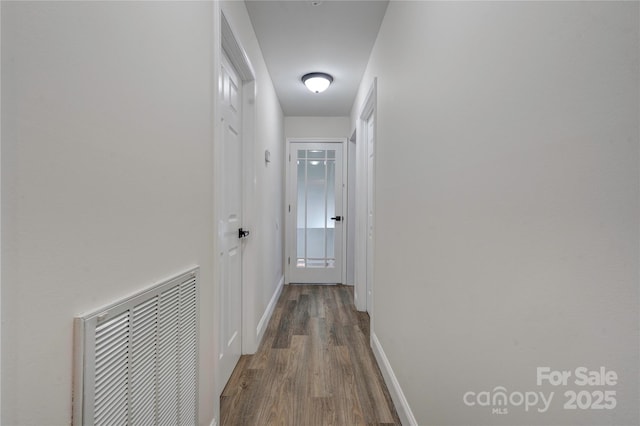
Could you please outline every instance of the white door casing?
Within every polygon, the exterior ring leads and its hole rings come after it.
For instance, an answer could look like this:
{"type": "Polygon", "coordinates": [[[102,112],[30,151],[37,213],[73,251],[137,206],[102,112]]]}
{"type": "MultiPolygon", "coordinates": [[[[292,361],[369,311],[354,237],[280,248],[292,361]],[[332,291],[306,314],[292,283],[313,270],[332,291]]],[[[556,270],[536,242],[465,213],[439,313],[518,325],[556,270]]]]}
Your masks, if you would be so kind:
{"type": "Polygon", "coordinates": [[[355,277],[354,300],[356,308],[360,311],[367,311],[373,320],[371,325],[373,333],[374,302],[375,298],[374,279],[375,210],[375,161],[376,127],[377,78],[375,78],[361,107],[358,121],[356,147],[356,163],[355,226],[355,277]]]}
{"type": "Polygon", "coordinates": [[[345,281],[344,258],[346,251],[345,246],[346,204],[344,151],[346,147],[346,139],[312,140],[297,140],[288,140],[287,149],[288,162],[287,175],[287,283],[306,283],[329,284],[341,283],[345,281]]]}
{"type": "Polygon", "coordinates": [[[355,237],[356,197],[356,151],[356,132],[355,129],[347,144],[347,186],[347,207],[346,236],[345,234],[346,243],[345,284],[355,286],[355,237]]]}
{"type": "Polygon", "coordinates": [[[373,290],[374,268],[374,188],[375,132],[374,115],[372,112],[366,122],[367,166],[367,229],[366,278],[366,289],[367,311],[372,311],[373,305],[373,290]]]}
{"type": "Polygon", "coordinates": [[[220,222],[218,226],[219,237],[221,278],[220,289],[220,321],[219,360],[221,378],[223,383],[227,381],[240,357],[242,349],[242,240],[238,235],[243,223],[242,206],[243,169],[242,118],[242,83],[227,56],[223,54],[221,59],[219,104],[222,133],[221,155],[222,159],[222,185],[220,222]]]}

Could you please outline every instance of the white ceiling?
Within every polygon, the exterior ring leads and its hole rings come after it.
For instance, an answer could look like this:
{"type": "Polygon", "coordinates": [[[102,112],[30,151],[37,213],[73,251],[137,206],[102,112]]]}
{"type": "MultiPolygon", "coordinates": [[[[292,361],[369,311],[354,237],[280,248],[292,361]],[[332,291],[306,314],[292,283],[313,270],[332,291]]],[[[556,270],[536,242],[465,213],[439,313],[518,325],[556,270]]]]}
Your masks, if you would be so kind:
{"type": "Polygon", "coordinates": [[[341,0],[309,1],[302,0],[286,1],[260,0],[244,0],[285,116],[348,116],[389,0],[355,0],[351,1],[341,0]],[[308,72],[323,72],[331,74],[335,78],[328,90],[317,95],[308,91],[300,79],[308,72]]]}

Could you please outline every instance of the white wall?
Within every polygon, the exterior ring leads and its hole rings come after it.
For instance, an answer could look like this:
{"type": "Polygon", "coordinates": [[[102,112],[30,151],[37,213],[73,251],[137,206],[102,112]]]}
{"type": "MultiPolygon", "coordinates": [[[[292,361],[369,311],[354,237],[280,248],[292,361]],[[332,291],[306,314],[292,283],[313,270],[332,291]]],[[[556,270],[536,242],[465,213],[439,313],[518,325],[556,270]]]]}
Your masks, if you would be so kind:
{"type": "MultiPolygon", "coordinates": [[[[71,417],[72,318],[114,301],[196,265],[201,267],[200,346],[200,421],[207,426],[218,413],[215,374],[217,323],[214,277],[213,180],[214,52],[220,42],[214,34],[214,3],[207,2],[2,2],[2,424],[21,425],[69,424],[71,417]]],[[[252,40],[247,46],[257,74],[257,121],[256,166],[262,148],[268,146],[277,160],[284,139],[281,109],[252,40]]],[[[271,193],[276,205],[260,202],[266,214],[257,226],[256,240],[276,245],[282,238],[274,224],[282,221],[282,177],[262,164],[256,175],[259,194],[271,193]]],[[[260,310],[281,275],[282,254],[273,249],[257,266],[265,278],[252,315],[260,317],[260,310]]],[[[228,12],[236,24],[247,26],[242,2],[228,12]]]]}
{"type": "Polygon", "coordinates": [[[2,3],[2,106],[3,288],[2,311],[3,341],[2,424],[66,424],[70,423],[72,331],[73,317],[116,300],[195,265],[201,266],[201,355],[203,371],[200,388],[202,418],[211,417],[213,392],[211,368],[213,329],[211,271],[212,196],[211,83],[211,5],[204,3],[2,3]]]}
{"type": "Polygon", "coordinates": [[[284,118],[285,133],[285,137],[290,138],[316,138],[320,137],[335,138],[348,138],[352,133],[350,117],[307,117],[289,116],[284,118]]]}
{"type": "Polygon", "coordinates": [[[252,207],[253,215],[247,218],[247,227],[251,233],[245,247],[245,259],[251,259],[243,279],[244,290],[253,295],[250,299],[246,318],[250,323],[243,329],[250,332],[249,344],[243,348],[243,353],[255,353],[259,342],[258,325],[262,321],[266,325],[265,313],[278,285],[283,282],[284,264],[284,153],[285,142],[283,114],[246,9],[244,2],[232,1],[225,1],[220,4],[240,45],[244,48],[255,74],[256,84],[254,139],[254,171],[255,199],[252,207]],[[265,164],[265,150],[270,150],[271,163],[265,164]]]}
{"type": "Polygon", "coordinates": [[[374,330],[419,424],[456,425],[466,424],[551,425],[638,424],[639,108],[639,6],[637,2],[453,2],[390,2],[352,113],[354,123],[374,77],[378,76],[374,330]],[[509,405],[507,415],[491,415],[491,407],[464,405],[464,392],[491,390],[502,385],[509,391],[555,391],[550,410],[544,413],[509,405]],[[616,371],[620,379],[616,386],[579,387],[570,379],[567,386],[536,386],[537,366],[566,370],[605,367],[616,371]],[[617,406],[614,410],[563,410],[566,390],[616,390],[617,406]]]}

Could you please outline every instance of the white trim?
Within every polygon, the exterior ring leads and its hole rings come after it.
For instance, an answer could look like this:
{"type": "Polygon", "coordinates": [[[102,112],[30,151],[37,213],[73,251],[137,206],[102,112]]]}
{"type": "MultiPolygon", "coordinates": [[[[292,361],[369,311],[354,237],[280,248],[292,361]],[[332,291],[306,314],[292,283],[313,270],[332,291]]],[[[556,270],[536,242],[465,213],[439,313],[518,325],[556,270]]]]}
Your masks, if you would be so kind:
{"type": "MultiPolygon", "coordinates": [[[[2,219],[2,201],[1,203],[2,196],[1,189],[0,191],[0,241],[2,241],[2,225],[1,227],[2,219]]],[[[2,285],[1,274],[0,275],[0,324],[2,323],[1,304],[2,306],[1,299],[2,289],[2,285]]],[[[2,364],[1,362],[2,344],[1,328],[0,326],[0,367],[2,364]]],[[[2,255],[0,249],[0,272],[2,269],[2,255]]],[[[2,383],[2,371],[1,366],[0,369],[0,383],[2,383]]],[[[1,390],[0,392],[0,408],[2,405],[1,390]]],[[[1,147],[2,145],[1,136],[0,138],[0,152],[2,151],[1,147]]],[[[0,82],[1,80],[1,71],[2,67],[0,65],[0,82]]],[[[1,12],[0,14],[0,30],[1,28],[1,12]]],[[[1,129],[1,123],[0,126],[0,135],[2,134],[1,129]]],[[[1,88],[0,90],[0,100],[1,98],[1,88]]],[[[0,167],[0,177],[1,175],[1,165],[0,167]]],[[[2,187],[0,178],[0,188],[2,187]]],[[[1,154],[0,156],[0,165],[1,163],[1,154]]],[[[0,109],[0,117],[1,115],[1,107],[0,109]]],[[[1,41],[0,44],[1,47],[1,41]]]]}
{"type": "Polygon", "coordinates": [[[282,292],[284,284],[284,274],[280,279],[276,289],[264,313],[257,326],[256,333],[258,345],[262,339],[268,322],[272,315],[278,300],[282,292]]]}
{"type": "MultiPolygon", "coordinates": [[[[255,114],[256,81],[243,81],[242,119],[243,123],[242,131],[243,141],[243,168],[242,181],[243,194],[242,205],[243,227],[255,233],[258,226],[258,214],[256,210],[257,194],[255,175],[255,164],[254,160],[255,144],[255,136],[254,132],[255,114]]],[[[246,246],[243,252],[242,267],[242,354],[254,353],[259,341],[253,333],[250,325],[255,323],[257,313],[255,309],[249,308],[256,305],[256,291],[260,277],[255,266],[260,261],[258,248],[247,246],[251,244],[256,245],[259,240],[249,238],[244,242],[246,246]]]]}
{"type": "Polygon", "coordinates": [[[367,183],[368,178],[367,167],[368,162],[367,155],[366,127],[368,118],[374,114],[374,126],[377,126],[376,106],[377,100],[377,78],[374,79],[359,113],[356,134],[357,138],[356,145],[356,197],[355,208],[356,212],[355,223],[355,232],[354,303],[358,311],[369,311],[373,327],[373,306],[367,306],[367,195],[368,190],[367,183]]]}
{"type": "Polygon", "coordinates": [[[413,414],[408,402],[394,373],[390,363],[375,333],[371,332],[371,344],[373,352],[382,373],[383,377],[391,396],[401,421],[402,425],[418,426],[418,423],[413,414]]]}
{"type": "Polygon", "coordinates": [[[210,424],[210,426],[217,426],[217,421],[215,417],[214,417],[210,424]]]}
{"type": "Polygon", "coordinates": [[[377,76],[373,81],[363,105],[359,118],[364,120],[368,118],[372,114],[376,111],[377,95],[377,76]]]}
{"type": "MultiPolygon", "coordinates": [[[[345,268],[346,280],[346,285],[355,286],[355,236],[356,214],[356,167],[357,155],[356,142],[357,138],[355,128],[351,136],[347,142],[346,157],[347,170],[346,183],[346,193],[347,197],[346,206],[346,258],[347,264],[345,268]]],[[[354,290],[354,301],[357,293],[354,290]]]]}
{"type": "Polygon", "coordinates": [[[243,82],[251,81],[255,80],[255,75],[253,68],[245,51],[241,45],[237,40],[231,27],[223,11],[220,15],[221,23],[221,46],[223,50],[228,56],[231,62],[234,66],[240,77],[243,82]]]}
{"type": "MultiPolygon", "coordinates": [[[[218,200],[221,195],[217,179],[220,172],[218,158],[220,150],[216,146],[222,135],[219,124],[220,118],[220,71],[222,51],[220,39],[221,29],[221,10],[219,1],[214,1],[212,7],[212,45],[212,53],[210,62],[211,70],[210,76],[211,94],[211,104],[213,108],[213,121],[211,125],[211,162],[213,166],[213,173],[211,177],[214,181],[212,194],[213,212],[211,219],[213,223],[212,248],[212,280],[214,301],[213,302],[213,309],[217,311],[213,316],[214,324],[212,334],[208,336],[213,343],[213,370],[208,372],[208,376],[205,380],[213,379],[213,398],[208,401],[213,406],[213,417],[211,426],[216,426],[216,416],[220,416],[220,398],[222,386],[219,382],[220,360],[219,336],[221,331],[220,312],[220,291],[222,282],[219,252],[220,248],[219,239],[220,227],[218,222],[220,215],[217,205],[218,200]]],[[[201,371],[205,374],[206,367],[201,371]]]]}
{"type": "Polygon", "coordinates": [[[211,145],[212,143],[213,185],[213,220],[213,290],[215,299],[213,303],[215,312],[214,319],[217,323],[214,327],[214,331],[211,337],[215,349],[214,358],[215,362],[212,374],[214,383],[214,397],[212,402],[214,413],[213,423],[217,422],[215,416],[220,414],[220,396],[225,384],[220,382],[220,360],[221,356],[220,337],[222,331],[221,310],[221,291],[222,279],[220,234],[222,229],[220,221],[221,217],[218,200],[223,196],[218,179],[221,173],[220,147],[217,142],[222,140],[223,132],[219,124],[221,116],[220,97],[220,86],[222,54],[221,39],[221,12],[220,4],[217,0],[213,5],[213,35],[212,70],[211,77],[213,116],[211,145]]]}
{"type": "Polygon", "coordinates": [[[348,285],[347,280],[347,243],[350,214],[348,207],[348,189],[349,185],[348,180],[348,147],[349,141],[346,137],[342,143],[343,150],[342,155],[343,170],[342,171],[342,203],[343,219],[342,230],[343,228],[342,237],[342,284],[348,285]]]}

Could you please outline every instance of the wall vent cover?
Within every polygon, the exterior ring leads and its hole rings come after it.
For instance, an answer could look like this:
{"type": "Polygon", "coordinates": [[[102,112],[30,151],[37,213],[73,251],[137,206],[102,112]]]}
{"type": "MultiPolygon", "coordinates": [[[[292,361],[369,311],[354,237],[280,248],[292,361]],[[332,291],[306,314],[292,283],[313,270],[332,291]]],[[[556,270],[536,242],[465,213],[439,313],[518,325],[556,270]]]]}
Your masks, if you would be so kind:
{"type": "Polygon", "coordinates": [[[75,319],[73,425],[197,425],[198,377],[198,267],[133,296],[92,313],[75,319]]]}

